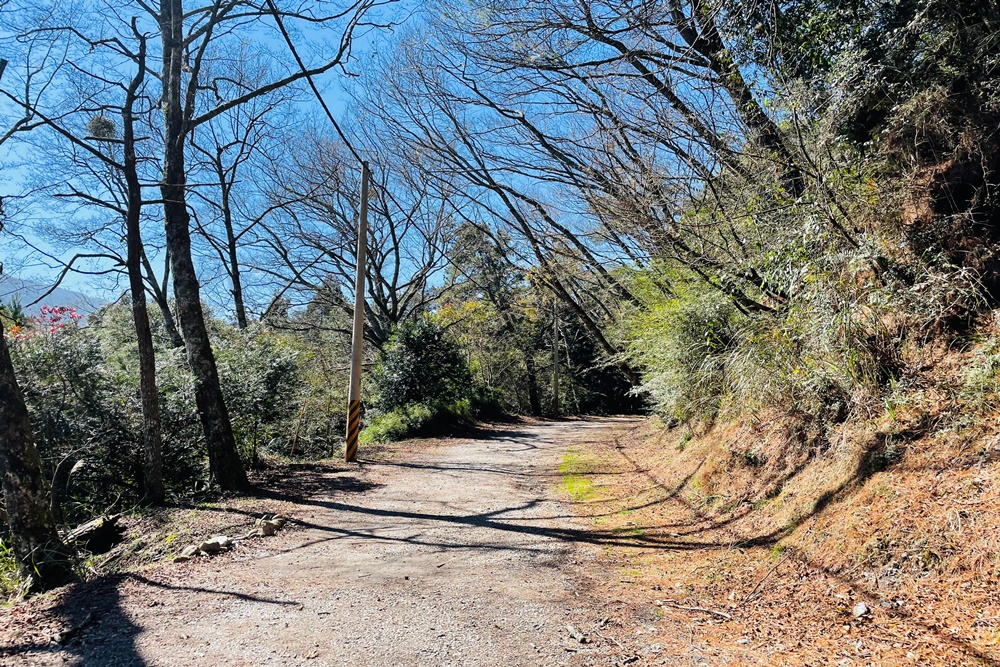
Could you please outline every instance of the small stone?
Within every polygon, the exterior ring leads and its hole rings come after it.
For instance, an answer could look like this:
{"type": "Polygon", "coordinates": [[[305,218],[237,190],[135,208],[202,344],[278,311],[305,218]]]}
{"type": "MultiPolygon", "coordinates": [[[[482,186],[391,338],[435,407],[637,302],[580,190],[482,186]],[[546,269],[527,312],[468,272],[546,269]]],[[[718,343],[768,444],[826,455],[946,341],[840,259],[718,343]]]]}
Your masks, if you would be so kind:
{"type": "Polygon", "coordinates": [[[174,560],[174,562],[184,562],[193,558],[199,553],[200,549],[198,545],[192,544],[187,546],[186,546],[174,560]]]}
{"type": "Polygon", "coordinates": [[[271,536],[275,535],[280,527],[278,523],[272,520],[261,521],[258,529],[261,536],[271,536]]]}
{"type": "Polygon", "coordinates": [[[869,609],[867,605],[863,602],[859,602],[854,606],[853,610],[853,614],[856,618],[860,618],[864,616],[869,613],[869,609]]]}
{"type": "Polygon", "coordinates": [[[587,643],[587,639],[585,635],[577,630],[571,625],[567,625],[566,628],[570,637],[575,640],[581,643],[587,643]]]}
{"type": "Polygon", "coordinates": [[[749,638],[744,637],[737,639],[737,644],[742,645],[748,645],[750,642],[749,638]]]}
{"type": "Polygon", "coordinates": [[[199,546],[200,551],[211,554],[220,552],[231,547],[233,542],[232,538],[220,534],[202,542],[199,546]]]}

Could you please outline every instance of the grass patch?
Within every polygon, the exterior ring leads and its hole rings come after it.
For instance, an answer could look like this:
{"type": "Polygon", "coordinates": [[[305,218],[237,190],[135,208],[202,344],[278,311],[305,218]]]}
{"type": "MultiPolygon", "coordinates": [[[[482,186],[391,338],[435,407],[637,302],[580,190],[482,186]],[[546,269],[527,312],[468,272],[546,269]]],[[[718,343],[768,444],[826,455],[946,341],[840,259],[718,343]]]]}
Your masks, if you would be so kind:
{"type": "Polygon", "coordinates": [[[597,494],[591,481],[583,475],[566,475],[564,478],[564,489],[575,501],[585,502],[593,499],[597,494]]]}
{"type": "Polygon", "coordinates": [[[677,451],[682,452],[684,451],[688,444],[693,438],[693,433],[689,431],[682,433],[679,438],[676,447],[677,451]]]}
{"type": "Polygon", "coordinates": [[[563,489],[574,501],[585,502],[592,500],[598,495],[597,491],[587,473],[588,465],[579,449],[571,449],[564,454],[559,470],[563,478],[563,489]]]}

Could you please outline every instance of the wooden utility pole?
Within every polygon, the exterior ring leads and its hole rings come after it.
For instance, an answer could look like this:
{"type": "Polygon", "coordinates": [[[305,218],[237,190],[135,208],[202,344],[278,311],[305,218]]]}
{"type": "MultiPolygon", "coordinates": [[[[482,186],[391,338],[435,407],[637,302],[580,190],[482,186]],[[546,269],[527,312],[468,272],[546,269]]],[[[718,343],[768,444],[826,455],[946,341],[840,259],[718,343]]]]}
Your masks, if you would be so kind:
{"type": "Polygon", "coordinates": [[[558,319],[557,302],[554,298],[553,303],[553,339],[552,348],[553,370],[553,412],[554,416],[560,416],[559,377],[560,372],[559,355],[559,328],[558,319]]]}
{"type": "Polygon", "coordinates": [[[360,206],[356,262],[356,272],[350,379],[346,448],[345,446],[345,461],[350,462],[356,461],[360,428],[361,390],[361,376],[364,322],[364,304],[367,250],[367,229],[369,177],[368,162],[362,162],[362,173],[361,200],[360,206]]]}

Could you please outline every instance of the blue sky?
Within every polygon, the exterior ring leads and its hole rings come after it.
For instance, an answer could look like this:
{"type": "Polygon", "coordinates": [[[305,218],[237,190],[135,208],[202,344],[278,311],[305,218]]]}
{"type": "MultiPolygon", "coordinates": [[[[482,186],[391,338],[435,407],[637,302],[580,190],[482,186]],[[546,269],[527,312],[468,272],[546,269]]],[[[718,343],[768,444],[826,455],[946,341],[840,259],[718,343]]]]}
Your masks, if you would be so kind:
{"type": "MultiPolygon", "coordinates": [[[[65,261],[73,252],[59,252],[37,232],[39,219],[53,216],[51,210],[31,210],[8,198],[9,223],[6,231],[0,233],[0,261],[4,262],[6,274],[35,282],[52,283],[60,273],[60,260],[65,261]],[[17,240],[18,235],[42,252],[33,252],[17,240]]],[[[32,168],[32,150],[25,144],[15,141],[0,147],[0,196],[21,195],[27,187],[27,176],[32,168]]],[[[346,87],[351,81],[336,69],[316,80],[327,105],[339,121],[345,121],[348,113],[346,87]]],[[[70,273],[63,280],[63,287],[109,299],[124,288],[123,282],[70,273]]],[[[393,38],[388,31],[377,31],[356,39],[353,50],[353,61],[348,65],[350,69],[371,58],[393,38]]],[[[283,41],[275,32],[260,31],[246,37],[260,43],[289,63],[293,61],[283,41]]],[[[422,4],[413,0],[404,0],[382,10],[383,16],[397,22],[412,16],[422,4]]],[[[304,115],[322,119],[322,111],[311,93],[300,106],[304,115]]],[[[10,55],[11,64],[0,86],[7,87],[17,84],[19,63],[14,61],[16,56],[10,55]]],[[[309,33],[293,32],[297,48],[307,57],[309,33]]],[[[0,49],[10,45],[10,33],[4,34],[0,27],[0,49]]],[[[291,30],[296,30],[295,24],[288,24],[291,30]]],[[[0,50],[0,58],[9,55],[0,50]]],[[[7,129],[0,126],[0,135],[7,129]]],[[[0,288],[0,300],[5,297],[0,288]]],[[[154,261],[154,266],[163,263],[154,261]]]]}

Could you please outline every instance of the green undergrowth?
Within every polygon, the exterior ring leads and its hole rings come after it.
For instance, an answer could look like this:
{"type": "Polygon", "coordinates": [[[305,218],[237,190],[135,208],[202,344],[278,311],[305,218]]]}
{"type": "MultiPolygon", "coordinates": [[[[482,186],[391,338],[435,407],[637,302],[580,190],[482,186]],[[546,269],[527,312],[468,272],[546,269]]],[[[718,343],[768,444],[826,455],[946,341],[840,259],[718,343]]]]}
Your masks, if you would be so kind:
{"type": "Polygon", "coordinates": [[[11,545],[4,540],[0,540],[0,601],[10,599],[16,594],[21,584],[17,571],[16,563],[11,545]]]}
{"type": "Polygon", "coordinates": [[[441,435],[460,427],[473,425],[476,421],[476,412],[470,400],[462,399],[445,405],[433,406],[422,403],[414,403],[395,408],[387,412],[376,414],[362,431],[358,440],[365,444],[393,442],[415,437],[441,435]]]}

